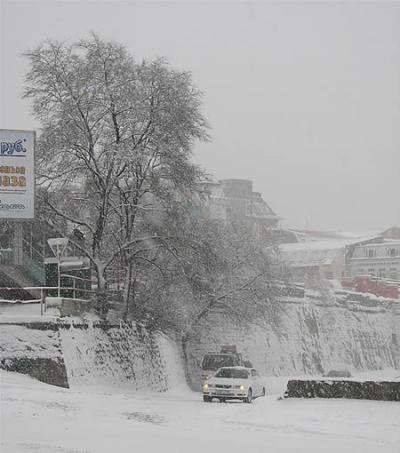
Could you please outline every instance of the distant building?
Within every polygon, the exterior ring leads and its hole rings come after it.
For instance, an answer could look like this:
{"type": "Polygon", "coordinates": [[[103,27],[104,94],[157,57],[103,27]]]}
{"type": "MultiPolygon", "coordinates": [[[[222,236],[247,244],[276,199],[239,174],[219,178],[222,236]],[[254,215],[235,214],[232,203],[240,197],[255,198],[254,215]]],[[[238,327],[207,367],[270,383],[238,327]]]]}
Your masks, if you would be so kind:
{"type": "Polygon", "coordinates": [[[381,236],[385,238],[386,239],[399,239],[400,241],[400,227],[396,226],[394,226],[390,228],[381,233],[381,236]]]}
{"type": "Polygon", "coordinates": [[[345,242],[314,241],[315,242],[304,242],[280,245],[281,257],[285,277],[294,282],[303,283],[315,283],[323,279],[341,279],[344,274],[345,264],[345,242]]]}
{"type": "Polygon", "coordinates": [[[260,192],[253,192],[252,188],[253,184],[251,180],[233,179],[227,179],[216,182],[207,182],[203,183],[203,187],[209,198],[209,205],[211,212],[217,216],[227,220],[246,219],[259,222],[270,227],[278,227],[280,219],[264,200],[260,192]]]}
{"type": "Polygon", "coordinates": [[[280,247],[280,257],[283,267],[283,271],[287,278],[294,282],[314,284],[324,279],[334,280],[341,280],[349,274],[349,261],[355,249],[383,240],[379,237],[368,237],[370,238],[344,239],[335,239],[307,241],[289,244],[282,244],[280,247]]]}
{"type": "Polygon", "coordinates": [[[347,277],[366,276],[385,278],[396,280],[400,279],[400,240],[382,240],[381,242],[359,245],[348,251],[347,258],[347,277]]]}
{"type": "MultiPolygon", "coordinates": [[[[233,222],[239,220],[244,220],[251,223],[259,237],[271,241],[275,241],[286,234],[279,227],[280,219],[263,198],[261,192],[253,192],[253,184],[251,180],[233,179],[227,179],[216,182],[206,182],[202,184],[205,197],[203,204],[206,208],[212,217],[221,219],[226,222],[233,222]]],[[[292,240],[296,240],[293,234],[288,232],[289,235],[293,236],[292,240]]]]}

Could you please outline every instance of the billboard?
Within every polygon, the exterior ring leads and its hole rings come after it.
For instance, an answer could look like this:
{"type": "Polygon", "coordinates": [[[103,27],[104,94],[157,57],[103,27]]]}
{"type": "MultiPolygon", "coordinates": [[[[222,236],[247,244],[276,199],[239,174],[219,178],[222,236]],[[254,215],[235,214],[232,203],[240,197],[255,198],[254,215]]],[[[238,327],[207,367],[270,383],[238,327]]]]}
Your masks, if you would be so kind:
{"type": "Polygon", "coordinates": [[[35,191],[35,175],[34,162],[35,132],[31,131],[7,130],[0,130],[0,219],[34,219],[35,191]]]}

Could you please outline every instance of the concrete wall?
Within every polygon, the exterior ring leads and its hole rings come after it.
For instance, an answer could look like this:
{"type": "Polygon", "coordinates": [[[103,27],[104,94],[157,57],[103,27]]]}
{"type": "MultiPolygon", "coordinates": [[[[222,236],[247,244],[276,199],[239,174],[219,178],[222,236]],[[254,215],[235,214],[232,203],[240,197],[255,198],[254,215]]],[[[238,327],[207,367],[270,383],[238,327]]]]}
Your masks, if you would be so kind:
{"type": "Polygon", "coordinates": [[[125,386],[134,390],[146,389],[158,391],[164,391],[177,385],[181,385],[185,381],[180,351],[173,340],[162,334],[151,334],[138,326],[125,324],[118,326],[83,324],[79,325],[43,322],[27,324],[0,324],[0,368],[28,374],[44,382],[64,387],[85,385],[94,386],[125,386]]]}
{"type": "MultiPolygon", "coordinates": [[[[195,388],[199,378],[199,367],[204,353],[218,351],[223,344],[236,344],[238,348],[264,375],[287,375],[320,374],[330,369],[373,370],[400,366],[400,303],[344,291],[336,294],[334,299],[311,293],[304,299],[287,298],[280,303],[280,322],[257,320],[257,325],[239,327],[223,317],[212,317],[189,342],[187,350],[187,370],[189,380],[195,388]]],[[[159,333],[151,334],[139,326],[124,324],[117,326],[86,324],[82,325],[49,323],[0,324],[0,367],[29,374],[45,382],[66,386],[124,386],[138,390],[145,389],[161,391],[185,384],[184,368],[179,343],[159,333]]]]}
{"type": "Polygon", "coordinates": [[[29,375],[43,382],[49,383],[57,386],[68,387],[68,381],[58,329],[54,323],[29,323],[27,324],[0,324],[0,368],[29,375]]]}

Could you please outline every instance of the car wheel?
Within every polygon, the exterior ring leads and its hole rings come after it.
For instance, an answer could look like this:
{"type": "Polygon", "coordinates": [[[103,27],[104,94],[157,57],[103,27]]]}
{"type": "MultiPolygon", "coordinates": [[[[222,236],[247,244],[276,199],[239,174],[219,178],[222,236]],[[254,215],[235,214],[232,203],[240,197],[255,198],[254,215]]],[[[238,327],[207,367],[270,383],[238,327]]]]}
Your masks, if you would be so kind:
{"type": "Polygon", "coordinates": [[[218,400],[222,403],[225,403],[226,402],[225,398],[221,398],[218,400]]]}
{"type": "Polygon", "coordinates": [[[211,402],[212,400],[212,398],[208,396],[203,395],[203,401],[206,402],[211,402]]]}
{"type": "Polygon", "coordinates": [[[244,402],[249,403],[251,403],[253,399],[252,393],[252,389],[250,388],[248,392],[248,394],[246,398],[245,397],[244,402]]]}

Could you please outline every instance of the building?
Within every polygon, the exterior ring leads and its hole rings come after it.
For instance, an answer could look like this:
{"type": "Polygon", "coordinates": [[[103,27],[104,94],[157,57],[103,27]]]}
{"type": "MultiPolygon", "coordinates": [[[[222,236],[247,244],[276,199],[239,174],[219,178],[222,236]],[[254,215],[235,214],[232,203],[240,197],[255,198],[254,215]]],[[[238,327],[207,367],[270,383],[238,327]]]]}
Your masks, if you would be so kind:
{"type": "MultiPolygon", "coordinates": [[[[48,222],[40,221],[10,221],[0,220],[0,298],[7,299],[37,299],[38,291],[33,287],[57,286],[58,275],[57,260],[48,244],[48,238],[60,237],[60,233],[48,222]],[[20,288],[33,288],[27,291],[20,288]]],[[[85,277],[90,274],[88,270],[89,263],[86,257],[76,256],[82,254],[76,244],[83,243],[85,239],[79,230],[73,229],[68,237],[74,240],[69,243],[61,267],[64,274],[63,286],[68,287],[76,284],[77,288],[89,286],[83,282],[81,277],[79,283],[71,281],[71,276],[82,277],[81,268],[85,268],[85,277]]]]}
{"type": "Polygon", "coordinates": [[[290,280],[294,282],[301,283],[315,284],[324,279],[340,281],[349,275],[349,260],[352,255],[354,250],[358,247],[363,247],[383,239],[379,237],[368,237],[370,238],[344,239],[332,239],[307,241],[296,243],[280,245],[280,260],[282,264],[284,275],[290,280]]]}
{"type": "Polygon", "coordinates": [[[202,204],[213,218],[218,218],[225,222],[246,221],[252,225],[258,237],[267,243],[288,242],[296,240],[295,235],[290,232],[280,228],[279,223],[281,219],[271,208],[263,198],[261,192],[253,192],[253,184],[251,180],[233,179],[225,179],[225,180],[206,182],[202,184],[204,199],[202,204]]]}
{"type": "Polygon", "coordinates": [[[208,206],[213,216],[227,220],[246,219],[256,223],[260,223],[268,227],[274,228],[278,227],[280,219],[264,200],[260,192],[253,192],[253,184],[251,180],[233,179],[227,179],[216,182],[207,182],[203,183],[203,189],[208,199],[208,206]]]}
{"type": "Polygon", "coordinates": [[[381,233],[381,236],[386,239],[391,239],[400,240],[400,227],[396,226],[394,226],[390,228],[381,233]]]}
{"type": "Polygon", "coordinates": [[[347,277],[368,276],[384,278],[395,280],[400,279],[400,240],[382,240],[380,242],[358,245],[348,250],[346,259],[347,263],[347,277]]]}

